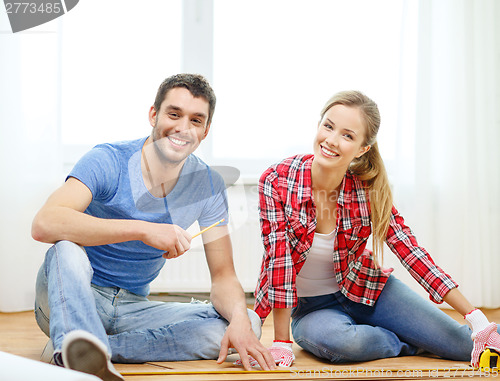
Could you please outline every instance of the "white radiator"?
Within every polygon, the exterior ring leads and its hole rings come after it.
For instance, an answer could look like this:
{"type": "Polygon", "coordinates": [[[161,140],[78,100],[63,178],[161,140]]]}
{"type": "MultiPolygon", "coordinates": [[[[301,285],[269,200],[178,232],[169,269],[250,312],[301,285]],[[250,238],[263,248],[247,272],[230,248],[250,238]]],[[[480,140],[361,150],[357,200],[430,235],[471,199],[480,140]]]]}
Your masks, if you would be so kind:
{"type": "MultiPolygon", "coordinates": [[[[261,240],[257,206],[258,198],[256,185],[244,185],[238,183],[228,189],[229,211],[230,211],[229,226],[233,248],[235,269],[239,280],[245,292],[254,292],[259,273],[263,252],[263,248],[261,240]]],[[[193,240],[191,249],[186,253],[178,258],[172,260],[168,260],[157,278],[151,283],[151,292],[209,292],[211,283],[202,243],[202,238],[198,237],[193,240]]],[[[200,230],[198,226],[193,226],[187,230],[192,234],[200,230]]]]}

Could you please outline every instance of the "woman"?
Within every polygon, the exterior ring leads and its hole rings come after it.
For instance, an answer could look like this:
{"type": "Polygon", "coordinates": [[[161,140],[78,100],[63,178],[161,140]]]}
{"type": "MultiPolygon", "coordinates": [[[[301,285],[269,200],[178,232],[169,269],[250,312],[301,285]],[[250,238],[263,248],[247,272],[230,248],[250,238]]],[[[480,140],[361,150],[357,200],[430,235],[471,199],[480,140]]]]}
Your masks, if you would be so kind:
{"type": "Polygon", "coordinates": [[[490,323],[482,312],[474,308],[457,289],[457,285],[417,243],[415,238],[394,206],[385,168],[376,141],[380,120],[377,104],[361,93],[350,91],[334,95],[323,108],[314,143],[314,155],[296,155],[270,167],[261,177],[259,186],[261,227],[265,251],[256,296],[255,310],[263,320],[273,310],[275,338],[271,351],[277,363],[290,366],[294,359],[289,329],[291,320],[292,333],[297,344],[317,356],[335,363],[361,361],[405,355],[413,355],[426,351],[448,359],[468,361],[477,368],[479,355],[486,346],[500,348],[500,340],[495,323],[490,323]],[[420,297],[382,267],[382,246],[384,241],[415,279],[428,291],[431,300],[437,303],[446,302],[463,315],[472,328],[458,323],[428,301],[420,297]],[[372,233],[374,252],[366,249],[367,240],[372,233]]]}

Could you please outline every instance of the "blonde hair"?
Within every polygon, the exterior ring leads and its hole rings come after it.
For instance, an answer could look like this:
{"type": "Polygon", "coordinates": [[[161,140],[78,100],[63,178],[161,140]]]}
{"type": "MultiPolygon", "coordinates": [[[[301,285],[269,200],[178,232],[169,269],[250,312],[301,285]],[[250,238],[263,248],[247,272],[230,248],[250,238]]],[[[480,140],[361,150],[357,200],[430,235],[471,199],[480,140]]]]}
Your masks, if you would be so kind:
{"type": "Polygon", "coordinates": [[[365,183],[370,202],[372,227],[373,231],[373,255],[376,266],[383,263],[383,245],[385,241],[390,222],[393,200],[386,170],[377,145],[376,139],[380,124],[380,116],[378,108],[375,102],[361,92],[355,91],[344,91],[336,94],[328,100],[321,112],[321,119],[329,109],[335,105],[343,105],[349,107],[355,107],[360,111],[365,122],[366,130],[366,136],[363,145],[370,145],[371,147],[364,155],[352,161],[349,168],[352,173],[365,183]]]}

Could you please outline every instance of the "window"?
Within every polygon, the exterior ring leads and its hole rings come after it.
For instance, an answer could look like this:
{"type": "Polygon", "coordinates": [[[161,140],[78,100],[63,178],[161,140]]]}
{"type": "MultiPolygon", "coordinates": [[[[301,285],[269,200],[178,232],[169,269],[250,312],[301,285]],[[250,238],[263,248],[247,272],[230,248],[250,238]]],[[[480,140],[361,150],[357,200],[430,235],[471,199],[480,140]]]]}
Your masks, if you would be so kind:
{"type": "MultiPolygon", "coordinates": [[[[207,2],[149,0],[147,6],[128,0],[88,0],[78,4],[78,11],[70,12],[62,18],[61,63],[62,109],[62,141],[67,165],[71,165],[90,147],[99,142],[137,138],[150,133],[147,114],[159,84],[167,76],[184,70],[201,72],[211,80],[217,96],[217,107],[209,136],[197,153],[210,164],[235,166],[247,177],[254,179],[270,164],[290,155],[310,152],[321,108],[328,98],[339,90],[359,89],[378,102],[382,117],[379,143],[387,166],[409,165],[400,158],[413,159],[413,148],[418,6],[416,0],[356,0],[318,0],[308,3],[299,0],[247,1],[215,0],[207,2]]],[[[403,173],[411,177],[410,170],[403,173]]]]}
{"type": "Polygon", "coordinates": [[[146,7],[142,2],[127,0],[87,0],[79,3],[76,9],[62,17],[61,66],[62,119],[61,138],[64,148],[65,160],[70,166],[92,146],[101,142],[131,139],[149,135],[151,129],[148,120],[148,111],[153,102],[158,87],[164,78],[181,70],[181,1],[148,0],[146,7]]]}
{"type": "MultiPolygon", "coordinates": [[[[214,80],[218,101],[212,131],[213,161],[238,164],[242,173],[258,175],[271,163],[293,154],[310,152],[321,108],[330,96],[340,90],[359,89],[377,102],[381,111],[382,123],[378,141],[387,163],[396,157],[396,140],[400,140],[402,133],[396,127],[410,120],[412,109],[401,110],[403,98],[414,93],[417,11],[416,2],[395,0],[371,1],[318,0],[311,2],[285,0],[241,2],[216,0],[214,4],[214,80]]],[[[404,135],[413,135],[412,123],[406,123],[404,135]]]]}

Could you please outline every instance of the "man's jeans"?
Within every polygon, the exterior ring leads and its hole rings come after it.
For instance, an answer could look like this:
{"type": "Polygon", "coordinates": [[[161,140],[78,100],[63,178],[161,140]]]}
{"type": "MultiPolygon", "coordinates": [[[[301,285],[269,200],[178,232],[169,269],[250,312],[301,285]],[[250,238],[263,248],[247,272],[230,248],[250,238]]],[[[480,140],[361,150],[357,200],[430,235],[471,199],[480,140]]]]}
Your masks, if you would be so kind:
{"type": "MultiPolygon", "coordinates": [[[[91,284],[93,271],[85,251],[82,247],[67,241],[60,241],[49,249],[38,274],[36,289],[35,313],[37,322],[43,332],[51,338],[56,351],[60,350],[64,334],[76,329],[83,329],[93,334],[107,345],[114,362],[139,363],[149,361],[170,361],[208,359],[216,359],[219,354],[221,340],[229,323],[218,314],[212,305],[199,302],[191,303],[170,303],[150,301],[146,298],[115,287],[101,287],[91,284]]],[[[261,330],[260,320],[256,313],[248,310],[254,333],[260,338],[261,330]]]]}
{"type": "Polygon", "coordinates": [[[415,354],[426,351],[447,359],[466,361],[470,361],[473,344],[469,327],[458,323],[430,302],[421,297],[392,275],[385,286],[374,307],[368,306],[350,301],[340,292],[328,295],[299,298],[298,306],[293,310],[292,331],[294,339],[301,347],[317,356],[335,363],[367,361],[383,358],[415,354]]]}

